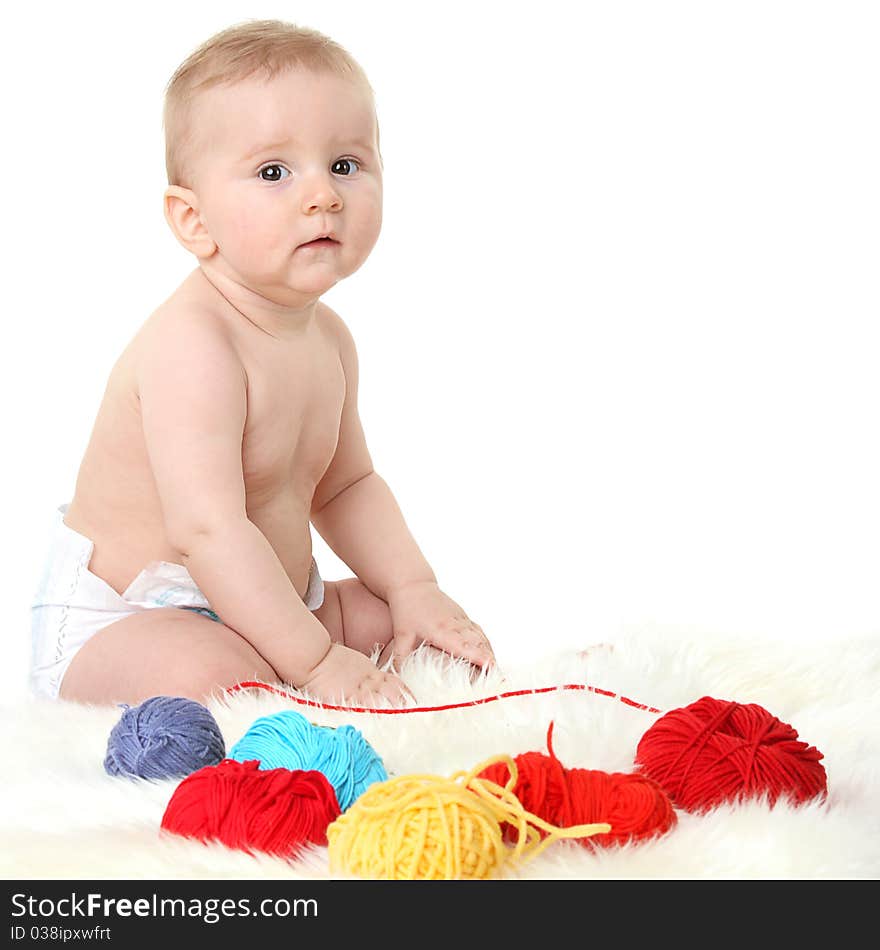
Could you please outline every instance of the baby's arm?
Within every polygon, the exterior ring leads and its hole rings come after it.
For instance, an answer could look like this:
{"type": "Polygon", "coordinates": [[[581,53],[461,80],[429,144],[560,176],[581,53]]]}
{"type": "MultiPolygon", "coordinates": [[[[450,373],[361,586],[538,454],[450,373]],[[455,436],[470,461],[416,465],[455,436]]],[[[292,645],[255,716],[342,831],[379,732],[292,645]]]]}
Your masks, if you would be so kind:
{"type": "Polygon", "coordinates": [[[393,627],[393,653],[400,658],[424,642],[483,667],[495,660],[487,638],[461,607],[439,589],[436,577],[410,532],[389,486],[374,470],[357,409],[358,369],[354,340],[341,319],[331,311],[327,314],[337,335],[347,386],[336,453],[315,493],[310,520],[328,544],[370,590],[389,604],[393,627]]]}
{"type": "Polygon", "coordinates": [[[340,645],[331,645],[329,634],[301,600],[268,540],[247,517],[241,451],[247,408],[245,371],[230,341],[205,317],[181,318],[171,342],[155,327],[145,333],[138,359],[137,384],[146,446],[163,513],[167,538],[218,615],[261,654],[285,682],[308,689],[323,698],[365,699],[370,692],[382,694],[393,701],[400,701],[403,684],[378,670],[366,656],[340,645]]]}

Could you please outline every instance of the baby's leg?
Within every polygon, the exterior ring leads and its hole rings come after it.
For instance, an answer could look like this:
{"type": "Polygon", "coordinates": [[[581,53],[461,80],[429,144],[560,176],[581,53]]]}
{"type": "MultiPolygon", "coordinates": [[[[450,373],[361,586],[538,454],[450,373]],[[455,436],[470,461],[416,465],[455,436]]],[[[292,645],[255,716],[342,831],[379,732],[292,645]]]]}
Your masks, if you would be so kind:
{"type": "Polygon", "coordinates": [[[73,659],[62,681],[60,695],[62,699],[99,704],[127,703],[135,705],[150,697],[161,695],[189,697],[203,703],[214,693],[243,680],[253,679],[273,683],[280,682],[277,673],[252,646],[232,629],[197,613],[179,608],[156,608],[130,615],[103,628],[86,642],[73,659]]]}
{"type": "MultiPolygon", "coordinates": [[[[393,630],[389,608],[386,602],[375,595],[355,577],[339,581],[324,581],[325,599],[321,607],[313,612],[330,634],[331,639],[370,656],[378,649],[377,664],[381,669],[392,655],[393,647],[393,630]]],[[[427,654],[448,655],[422,642],[419,649],[427,654]]],[[[475,667],[474,676],[479,673],[475,667]]]]}
{"type": "Polygon", "coordinates": [[[392,640],[392,627],[389,607],[385,601],[375,595],[355,577],[338,581],[324,581],[324,603],[313,612],[315,616],[329,632],[332,640],[370,656],[376,648],[383,648],[392,640]]]}

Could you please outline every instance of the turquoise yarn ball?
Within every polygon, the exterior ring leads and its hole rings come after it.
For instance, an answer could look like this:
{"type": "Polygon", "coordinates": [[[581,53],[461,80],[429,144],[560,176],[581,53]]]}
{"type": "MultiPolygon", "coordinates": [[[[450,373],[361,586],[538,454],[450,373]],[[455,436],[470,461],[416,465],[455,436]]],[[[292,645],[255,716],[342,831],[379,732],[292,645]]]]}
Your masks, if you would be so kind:
{"type": "Polygon", "coordinates": [[[388,776],[380,757],[356,728],[346,725],[335,728],[314,725],[296,711],[286,710],[257,719],[237,743],[229,750],[228,757],[239,762],[258,760],[260,770],[281,768],[292,770],[312,770],[322,772],[333,787],[341,810],[346,810],[370,784],[386,780],[388,776]]]}

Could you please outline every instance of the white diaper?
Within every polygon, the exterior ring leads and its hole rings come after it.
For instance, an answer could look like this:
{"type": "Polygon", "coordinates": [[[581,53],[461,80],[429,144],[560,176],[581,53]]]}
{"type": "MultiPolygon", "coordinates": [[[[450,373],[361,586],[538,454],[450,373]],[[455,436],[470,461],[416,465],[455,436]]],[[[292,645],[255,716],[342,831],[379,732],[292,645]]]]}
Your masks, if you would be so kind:
{"type": "MultiPolygon", "coordinates": [[[[30,677],[31,689],[37,694],[56,699],[64,675],[75,654],[87,640],[107,625],[139,611],[172,606],[195,611],[216,621],[221,621],[185,567],[174,562],[152,561],[142,570],[121,595],[106,582],[87,569],[95,546],[92,541],[68,527],[62,519],[69,506],[65,504],[58,507],[53,522],[44,572],[31,606],[32,657],[30,677]]],[[[324,601],[324,585],[313,557],[304,601],[309,610],[316,610],[324,601]]]]}

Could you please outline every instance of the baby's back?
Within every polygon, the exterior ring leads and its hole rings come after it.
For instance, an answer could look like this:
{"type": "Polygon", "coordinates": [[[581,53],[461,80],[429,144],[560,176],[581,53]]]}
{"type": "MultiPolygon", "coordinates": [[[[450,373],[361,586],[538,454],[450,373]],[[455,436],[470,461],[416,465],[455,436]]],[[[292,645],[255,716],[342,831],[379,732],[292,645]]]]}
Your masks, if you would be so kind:
{"type": "MultiPolygon", "coordinates": [[[[144,432],[137,368],[144,352],[174,348],[184,321],[200,321],[203,329],[223,335],[235,351],[247,380],[247,414],[242,441],[242,471],[248,516],[267,536],[297,590],[305,590],[311,561],[310,508],[315,489],[335,450],[346,385],[333,332],[320,319],[301,337],[279,340],[259,331],[218,302],[198,269],[147,319],[112,368],[77,477],[74,495],[64,518],[69,527],[95,542],[89,569],[121,594],[149,561],[181,562],[180,553],[167,538],[161,501],[153,473],[144,432]]],[[[189,353],[187,359],[199,360],[199,353],[189,353]]],[[[185,490],[198,492],[195,483],[185,490]]]]}

